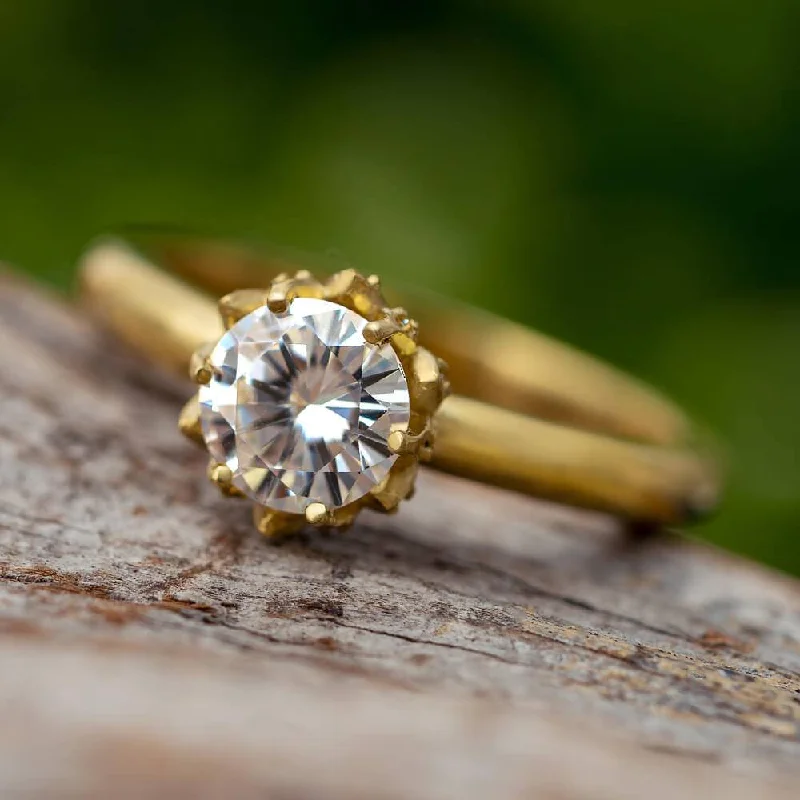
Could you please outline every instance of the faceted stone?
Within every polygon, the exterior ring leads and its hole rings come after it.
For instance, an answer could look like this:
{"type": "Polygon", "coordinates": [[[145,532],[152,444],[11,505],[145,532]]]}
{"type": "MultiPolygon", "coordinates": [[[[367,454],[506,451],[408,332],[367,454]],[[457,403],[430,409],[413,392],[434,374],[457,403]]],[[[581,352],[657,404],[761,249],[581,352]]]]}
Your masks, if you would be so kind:
{"type": "Polygon", "coordinates": [[[295,298],[285,314],[274,314],[265,306],[244,317],[225,333],[209,357],[214,378],[200,390],[201,420],[205,440],[212,457],[232,469],[234,485],[262,505],[285,512],[302,513],[311,502],[318,502],[333,510],[363,497],[386,477],[397,457],[386,443],[391,431],[407,429],[411,412],[407,381],[397,355],[391,345],[370,345],[362,334],[368,320],[337,304],[317,299],[295,298]]]}

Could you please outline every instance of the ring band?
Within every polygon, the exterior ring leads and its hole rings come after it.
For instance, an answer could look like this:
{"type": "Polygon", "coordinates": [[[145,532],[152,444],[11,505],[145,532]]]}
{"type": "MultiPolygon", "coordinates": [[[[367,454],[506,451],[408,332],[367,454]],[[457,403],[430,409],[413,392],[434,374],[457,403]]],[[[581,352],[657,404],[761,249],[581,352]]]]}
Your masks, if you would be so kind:
{"type": "MultiPolygon", "coordinates": [[[[703,449],[691,422],[677,407],[650,388],[585,355],[544,336],[483,312],[403,297],[420,322],[420,344],[447,361],[454,393],[443,401],[434,416],[435,442],[430,465],[456,474],[549,500],[607,512],[639,522],[685,524],[706,516],[718,505],[719,469],[708,449],[703,449]]],[[[81,289],[84,300],[98,317],[130,346],[162,367],[182,374],[197,348],[224,335],[224,326],[211,297],[168,274],[161,267],[220,295],[251,286],[265,287],[272,275],[287,268],[285,261],[261,255],[257,250],[222,242],[167,236],[104,238],[86,252],[81,265],[81,289]]]]}

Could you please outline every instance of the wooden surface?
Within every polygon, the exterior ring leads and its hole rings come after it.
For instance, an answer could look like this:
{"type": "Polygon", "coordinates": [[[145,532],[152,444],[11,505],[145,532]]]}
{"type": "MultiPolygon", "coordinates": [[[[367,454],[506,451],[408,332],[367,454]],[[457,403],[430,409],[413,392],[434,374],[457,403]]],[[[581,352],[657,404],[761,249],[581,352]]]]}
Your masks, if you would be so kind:
{"type": "Polygon", "coordinates": [[[798,583],[706,547],[668,535],[632,542],[609,521],[431,473],[424,474],[417,497],[392,519],[370,516],[345,535],[308,534],[274,547],[252,532],[247,504],[221,499],[203,479],[204,457],[175,433],[175,417],[186,388],[153,375],[98,334],[88,319],[12,278],[0,278],[0,797],[12,797],[545,798],[795,798],[800,784],[800,594],[798,583]]]}

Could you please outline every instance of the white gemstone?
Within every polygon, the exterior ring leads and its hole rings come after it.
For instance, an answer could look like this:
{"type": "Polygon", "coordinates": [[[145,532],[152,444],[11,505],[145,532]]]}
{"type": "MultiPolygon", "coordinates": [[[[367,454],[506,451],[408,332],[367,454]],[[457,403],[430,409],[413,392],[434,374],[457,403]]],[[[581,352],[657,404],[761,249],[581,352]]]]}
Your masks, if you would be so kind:
{"type": "Polygon", "coordinates": [[[200,390],[201,420],[205,440],[212,457],[232,469],[234,485],[262,505],[289,513],[302,513],[311,502],[318,502],[333,510],[363,497],[386,477],[396,459],[386,443],[391,432],[408,428],[410,413],[409,386],[397,355],[391,345],[370,345],[362,336],[367,320],[342,306],[323,300],[302,298],[294,300],[286,314],[275,314],[263,306],[240,320],[221,338],[209,360],[215,377],[200,390]]]}

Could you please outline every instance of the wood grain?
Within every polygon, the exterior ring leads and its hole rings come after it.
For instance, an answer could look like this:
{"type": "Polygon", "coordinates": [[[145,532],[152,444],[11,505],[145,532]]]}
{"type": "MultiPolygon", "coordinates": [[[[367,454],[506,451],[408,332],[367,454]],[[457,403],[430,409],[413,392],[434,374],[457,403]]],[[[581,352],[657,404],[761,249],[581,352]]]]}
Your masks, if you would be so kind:
{"type": "Polygon", "coordinates": [[[152,372],[109,342],[81,313],[11,277],[0,277],[0,737],[0,796],[6,797],[567,798],[795,798],[800,772],[800,590],[794,580],[671,534],[635,541],[605,518],[562,509],[434,473],[424,474],[417,497],[394,518],[368,517],[344,535],[307,534],[273,546],[252,532],[247,504],[221,499],[203,479],[204,458],[175,432],[175,417],[186,388],[152,372]]]}

